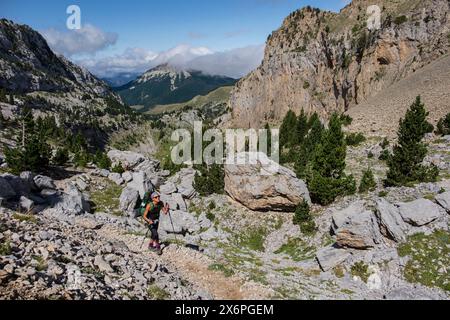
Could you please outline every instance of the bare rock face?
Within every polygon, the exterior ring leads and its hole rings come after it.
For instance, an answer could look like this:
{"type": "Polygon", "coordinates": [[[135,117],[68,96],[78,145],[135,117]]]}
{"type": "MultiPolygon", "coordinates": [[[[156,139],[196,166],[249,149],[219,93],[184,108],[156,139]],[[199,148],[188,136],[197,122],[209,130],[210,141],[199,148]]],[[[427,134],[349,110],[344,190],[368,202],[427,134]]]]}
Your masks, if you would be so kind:
{"type": "Polygon", "coordinates": [[[344,210],[348,215],[342,218],[342,222],[335,232],[338,240],[336,242],[339,247],[359,249],[363,250],[372,248],[381,242],[382,238],[376,218],[372,211],[366,210],[362,211],[350,210],[344,210]]]}
{"type": "Polygon", "coordinates": [[[405,222],[414,226],[420,227],[428,224],[439,218],[441,215],[440,208],[438,205],[427,199],[419,199],[412,202],[406,203],[401,203],[399,206],[400,214],[405,222]]]}
{"type": "Polygon", "coordinates": [[[448,53],[449,49],[448,29],[450,24],[449,15],[450,5],[447,0],[427,0],[419,2],[409,0],[393,1],[380,1],[376,3],[382,10],[381,26],[380,30],[368,30],[365,24],[369,17],[366,12],[367,8],[375,3],[365,0],[355,0],[338,13],[326,12],[308,7],[294,12],[285,19],[281,28],[271,34],[267,41],[264,59],[260,67],[239,81],[231,95],[230,106],[233,112],[233,125],[241,127],[261,127],[268,122],[276,122],[283,118],[288,110],[293,110],[298,113],[302,108],[307,112],[318,112],[324,119],[334,111],[345,111],[358,104],[448,53]]]}
{"type": "Polygon", "coordinates": [[[239,153],[235,159],[235,164],[225,164],[225,191],[235,200],[252,210],[259,211],[294,211],[300,202],[304,200],[310,203],[310,198],[308,190],[305,183],[301,180],[297,179],[295,173],[269,159],[266,154],[258,153],[239,153]],[[247,163],[242,165],[238,163],[247,163]]]}
{"type": "Polygon", "coordinates": [[[394,241],[399,242],[406,240],[406,231],[408,227],[401,217],[399,209],[382,198],[377,200],[377,206],[376,215],[378,219],[380,226],[381,231],[383,235],[394,240],[394,241]]]}

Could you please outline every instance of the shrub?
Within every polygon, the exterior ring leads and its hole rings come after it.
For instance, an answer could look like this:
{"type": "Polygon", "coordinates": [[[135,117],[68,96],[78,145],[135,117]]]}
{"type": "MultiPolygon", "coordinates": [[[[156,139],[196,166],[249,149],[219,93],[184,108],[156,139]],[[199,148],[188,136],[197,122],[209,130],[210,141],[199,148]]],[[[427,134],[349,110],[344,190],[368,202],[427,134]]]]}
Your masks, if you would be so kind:
{"type": "Polygon", "coordinates": [[[110,169],[111,165],[112,165],[111,161],[105,152],[97,151],[94,157],[94,162],[98,168],[103,169],[110,169]]]}
{"type": "Polygon", "coordinates": [[[384,151],[390,144],[389,141],[385,136],[384,140],[380,143],[380,145],[384,151]]]}
{"type": "Polygon", "coordinates": [[[374,191],[377,185],[372,171],[369,167],[366,171],[364,171],[362,179],[360,183],[359,190],[360,193],[364,193],[370,191],[374,191]]]}
{"type": "Polygon", "coordinates": [[[390,154],[389,150],[386,149],[382,151],[379,157],[379,160],[384,161],[388,161],[390,156],[390,154]]]}
{"type": "Polygon", "coordinates": [[[351,274],[354,276],[360,277],[362,280],[362,281],[367,282],[369,277],[370,277],[370,274],[368,270],[368,265],[361,261],[360,262],[356,262],[351,268],[351,274]]]}
{"type": "Polygon", "coordinates": [[[389,157],[388,164],[389,169],[387,175],[386,186],[396,186],[407,185],[418,182],[432,182],[436,180],[439,172],[436,166],[425,166],[421,164],[427,153],[427,146],[422,141],[426,133],[433,132],[433,127],[426,119],[429,113],[425,109],[424,104],[422,104],[420,96],[418,96],[413,104],[407,112],[405,118],[400,120],[400,127],[398,133],[398,144],[394,146],[393,155],[389,157]]]}
{"type": "Polygon", "coordinates": [[[123,174],[125,171],[123,167],[121,162],[119,162],[119,163],[112,167],[111,171],[114,173],[123,174]]]}
{"type": "Polygon", "coordinates": [[[346,144],[349,146],[357,146],[366,141],[366,139],[362,133],[351,133],[346,136],[346,144]]]}
{"type": "Polygon", "coordinates": [[[8,166],[13,173],[18,174],[23,171],[30,171],[37,172],[48,167],[51,154],[51,150],[50,146],[43,141],[39,141],[38,137],[32,136],[34,137],[29,138],[24,147],[18,147],[13,149],[7,147],[5,150],[5,156],[8,166]]]}
{"type": "Polygon", "coordinates": [[[448,135],[450,135],[450,114],[449,112],[446,116],[439,120],[437,127],[436,134],[438,134],[443,136],[448,135]]]}
{"type": "Polygon", "coordinates": [[[394,19],[394,23],[397,25],[400,25],[408,21],[408,18],[404,15],[400,16],[399,16],[394,19]]]}
{"type": "Polygon", "coordinates": [[[64,166],[69,160],[69,153],[67,149],[65,148],[61,148],[57,150],[52,160],[54,164],[60,166],[64,166]]]}
{"type": "Polygon", "coordinates": [[[224,170],[222,165],[214,164],[210,166],[202,166],[196,169],[200,170],[200,174],[196,173],[194,180],[194,187],[199,194],[203,196],[207,196],[213,194],[224,194],[224,170]]]}
{"type": "Polygon", "coordinates": [[[350,115],[341,114],[340,119],[342,123],[343,126],[348,126],[352,124],[353,120],[350,115]]]}

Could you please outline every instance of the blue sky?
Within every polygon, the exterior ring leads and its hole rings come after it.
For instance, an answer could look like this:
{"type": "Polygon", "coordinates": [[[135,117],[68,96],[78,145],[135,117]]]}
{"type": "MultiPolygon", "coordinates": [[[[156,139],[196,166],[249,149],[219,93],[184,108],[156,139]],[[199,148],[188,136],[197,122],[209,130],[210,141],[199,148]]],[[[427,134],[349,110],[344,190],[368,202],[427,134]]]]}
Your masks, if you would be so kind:
{"type": "Polygon", "coordinates": [[[0,0],[0,16],[7,18],[19,23],[27,24],[44,34],[51,45],[51,37],[68,36],[70,32],[65,28],[67,16],[66,9],[69,5],[78,5],[81,9],[83,27],[87,24],[95,27],[98,32],[103,32],[114,36],[97,48],[83,52],[81,44],[69,52],[55,45],[63,53],[76,60],[87,54],[89,59],[102,59],[114,55],[119,56],[132,47],[159,53],[183,44],[192,47],[205,47],[215,52],[263,44],[270,33],[281,25],[283,19],[291,12],[304,6],[309,5],[328,10],[339,11],[345,4],[345,0],[227,0],[174,0],[158,1],[152,0],[102,1],[84,0],[80,1],[52,0],[0,0]],[[53,30],[51,35],[45,32],[53,30]]]}

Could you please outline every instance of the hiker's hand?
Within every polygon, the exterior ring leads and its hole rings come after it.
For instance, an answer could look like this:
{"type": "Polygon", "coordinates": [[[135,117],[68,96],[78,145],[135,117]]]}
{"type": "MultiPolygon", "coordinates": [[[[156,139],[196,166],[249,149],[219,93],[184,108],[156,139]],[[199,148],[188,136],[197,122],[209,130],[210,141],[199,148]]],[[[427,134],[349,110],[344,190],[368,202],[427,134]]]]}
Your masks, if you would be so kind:
{"type": "Polygon", "coordinates": [[[153,225],[153,221],[151,220],[149,220],[147,221],[149,225],[153,225]]]}
{"type": "Polygon", "coordinates": [[[167,202],[164,208],[164,213],[167,214],[168,214],[168,213],[170,209],[169,205],[167,202]]]}

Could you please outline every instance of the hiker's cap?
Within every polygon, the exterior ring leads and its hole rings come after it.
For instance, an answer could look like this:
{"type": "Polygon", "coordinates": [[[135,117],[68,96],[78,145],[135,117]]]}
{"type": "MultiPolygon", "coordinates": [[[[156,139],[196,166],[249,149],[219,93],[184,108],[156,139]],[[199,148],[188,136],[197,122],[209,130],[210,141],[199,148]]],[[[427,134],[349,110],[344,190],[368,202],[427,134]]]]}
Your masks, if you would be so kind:
{"type": "Polygon", "coordinates": [[[151,199],[153,199],[157,197],[160,197],[160,194],[157,192],[153,192],[151,195],[151,199]]]}

